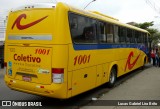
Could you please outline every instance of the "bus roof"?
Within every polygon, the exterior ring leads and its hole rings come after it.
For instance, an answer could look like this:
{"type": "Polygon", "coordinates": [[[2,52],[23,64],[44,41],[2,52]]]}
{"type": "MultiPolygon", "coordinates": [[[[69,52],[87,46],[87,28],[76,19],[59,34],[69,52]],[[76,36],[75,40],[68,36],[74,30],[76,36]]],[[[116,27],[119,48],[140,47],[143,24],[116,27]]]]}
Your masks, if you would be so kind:
{"type": "Polygon", "coordinates": [[[70,11],[73,12],[83,15],[85,15],[89,17],[95,18],[100,20],[108,22],[119,26],[125,27],[139,31],[147,33],[150,33],[148,31],[134,26],[128,24],[122,23],[117,19],[107,15],[105,15],[99,12],[95,11],[89,11],[76,8],[72,6],[70,6],[68,5],[70,11]]]}
{"type": "Polygon", "coordinates": [[[84,15],[90,17],[101,20],[102,21],[108,22],[119,26],[125,27],[139,31],[147,33],[149,33],[149,32],[143,29],[133,26],[128,24],[122,23],[117,19],[107,15],[105,15],[99,12],[95,11],[90,11],[79,9],[73,6],[71,6],[65,3],[59,2],[57,4],[51,3],[38,3],[30,4],[22,6],[19,7],[11,10],[11,12],[17,11],[20,10],[35,8],[54,8],[57,6],[55,5],[61,4],[66,8],[68,8],[68,11],[74,12],[78,14],[84,15]]]}
{"type": "Polygon", "coordinates": [[[11,9],[11,12],[22,10],[26,9],[39,8],[52,8],[56,7],[56,4],[52,3],[31,3],[29,4],[23,5],[16,8],[11,9]]]}

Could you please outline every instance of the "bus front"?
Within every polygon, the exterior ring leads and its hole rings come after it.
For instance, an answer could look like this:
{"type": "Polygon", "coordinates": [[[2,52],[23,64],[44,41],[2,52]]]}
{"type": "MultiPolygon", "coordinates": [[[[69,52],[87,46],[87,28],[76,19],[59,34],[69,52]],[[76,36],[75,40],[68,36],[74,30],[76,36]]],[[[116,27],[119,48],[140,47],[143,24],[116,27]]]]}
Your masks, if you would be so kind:
{"type": "Polygon", "coordinates": [[[63,38],[66,28],[62,27],[66,22],[65,19],[67,19],[67,9],[60,3],[56,5],[45,5],[27,6],[22,9],[14,11],[9,14],[6,34],[5,45],[5,70],[6,74],[5,77],[5,81],[8,87],[12,89],[21,91],[34,94],[40,95],[57,98],[63,98],[61,99],[67,98],[67,67],[68,47],[67,43],[68,39],[63,38]]]}

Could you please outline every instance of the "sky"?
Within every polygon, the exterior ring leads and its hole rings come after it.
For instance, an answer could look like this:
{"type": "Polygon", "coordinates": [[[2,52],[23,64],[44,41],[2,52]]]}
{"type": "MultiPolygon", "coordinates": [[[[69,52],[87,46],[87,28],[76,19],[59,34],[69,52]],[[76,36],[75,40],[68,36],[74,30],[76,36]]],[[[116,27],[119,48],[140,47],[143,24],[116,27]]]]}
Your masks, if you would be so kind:
{"type": "MultiPolygon", "coordinates": [[[[130,22],[134,22],[141,23],[146,22],[155,21],[155,24],[160,27],[160,9],[158,5],[160,2],[159,0],[96,0],[96,1],[91,3],[85,10],[90,10],[97,11],[110,16],[114,17],[118,19],[122,22],[125,23],[130,22]],[[154,7],[154,8],[151,6],[150,1],[154,7]],[[159,13],[154,10],[159,10],[159,13]]],[[[3,17],[8,11],[17,7],[25,4],[36,3],[47,3],[64,2],[74,6],[81,9],[85,9],[84,8],[88,3],[92,1],[93,0],[0,0],[0,17],[3,17]]]]}

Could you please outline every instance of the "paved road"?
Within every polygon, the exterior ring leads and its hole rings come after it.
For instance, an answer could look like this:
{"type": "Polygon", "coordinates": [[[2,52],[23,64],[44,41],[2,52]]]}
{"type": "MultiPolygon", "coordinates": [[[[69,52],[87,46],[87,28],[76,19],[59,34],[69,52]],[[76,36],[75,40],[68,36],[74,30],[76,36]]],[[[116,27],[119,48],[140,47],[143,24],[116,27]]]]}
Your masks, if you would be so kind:
{"type": "Polygon", "coordinates": [[[34,95],[30,96],[30,94],[28,94],[20,92],[14,91],[8,88],[5,83],[4,80],[4,76],[5,72],[4,74],[4,69],[0,69],[0,100],[24,100],[25,97],[25,100],[35,99],[39,99],[40,98],[36,98],[40,96],[36,96],[34,95]]]}
{"type": "MultiPolygon", "coordinates": [[[[108,92],[104,94],[98,100],[91,102],[93,103],[87,104],[90,106],[84,106],[80,108],[83,109],[160,109],[160,106],[96,106],[96,103],[97,105],[99,101],[100,102],[104,101],[104,105],[108,102],[105,100],[150,100],[148,101],[156,100],[160,100],[160,68],[156,67],[152,67],[152,65],[149,65],[148,68],[141,72],[137,74],[133,77],[129,79],[124,82],[122,83],[124,84],[119,85],[108,92]]],[[[143,103],[141,101],[139,102],[143,103]]],[[[157,102],[160,103],[160,101],[157,102]]]]}
{"type": "MultiPolygon", "coordinates": [[[[66,102],[67,101],[62,101],[54,102],[58,100],[54,99],[48,98],[29,94],[12,90],[9,89],[5,84],[3,79],[5,74],[3,70],[4,69],[0,69],[0,100],[32,100],[37,101],[35,100],[46,101],[51,103],[53,104],[46,108],[49,109],[47,108],[56,109],[58,104],[58,109],[76,109],[80,108],[85,109],[95,109],[102,108],[107,109],[105,108],[116,109],[128,109],[128,107],[108,106],[96,106],[94,101],[91,99],[98,98],[98,100],[160,100],[160,84],[159,86],[160,80],[160,68],[153,67],[149,65],[144,69],[146,70],[139,70],[133,71],[133,72],[118,79],[118,81],[115,88],[110,89],[105,86],[107,85],[103,85],[93,90],[75,97],[66,102]],[[63,106],[63,104],[67,104],[71,105],[67,107],[63,106]]],[[[147,108],[141,107],[143,108],[139,108],[137,109],[145,109],[147,108]]],[[[136,109],[138,108],[137,107],[133,107],[131,108],[136,109]]],[[[155,107],[159,109],[160,107],[155,107]]],[[[13,108],[14,107],[10,108],[13,109],[13,108]]]]}

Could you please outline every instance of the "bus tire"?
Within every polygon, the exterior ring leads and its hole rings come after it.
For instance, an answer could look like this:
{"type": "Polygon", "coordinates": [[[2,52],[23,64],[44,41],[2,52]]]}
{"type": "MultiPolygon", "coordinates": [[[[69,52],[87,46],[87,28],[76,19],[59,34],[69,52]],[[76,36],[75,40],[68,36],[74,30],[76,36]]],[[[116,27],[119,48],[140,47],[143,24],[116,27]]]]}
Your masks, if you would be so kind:
{"type": "Polygon", "coordinates": [[[109,78],[108,87],[110,88],[114,87],[116,81],[117,75],[117,71],[115,67],[111,67],[113,68],[111,69],[109,78]]]}

